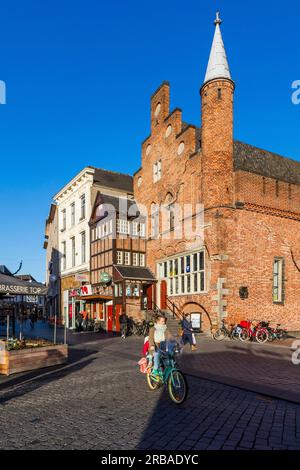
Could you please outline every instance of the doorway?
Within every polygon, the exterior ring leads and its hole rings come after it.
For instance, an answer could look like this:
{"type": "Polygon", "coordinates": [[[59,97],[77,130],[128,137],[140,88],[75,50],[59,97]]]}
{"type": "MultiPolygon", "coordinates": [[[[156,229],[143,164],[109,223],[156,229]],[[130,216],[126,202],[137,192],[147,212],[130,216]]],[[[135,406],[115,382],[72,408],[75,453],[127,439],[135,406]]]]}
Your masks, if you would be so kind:
{"type": "Polygon", "coordinates": [[[113,305],[108,305],[107,308],[107,332],[112,332],[113,330],[113,305]]]}
{"type": "Polygon", "coordinates": [[[166,310],[167,308],[167,282],[164,280],[162,280],[160,284],[160,306],[161,310],[166,310]]]}

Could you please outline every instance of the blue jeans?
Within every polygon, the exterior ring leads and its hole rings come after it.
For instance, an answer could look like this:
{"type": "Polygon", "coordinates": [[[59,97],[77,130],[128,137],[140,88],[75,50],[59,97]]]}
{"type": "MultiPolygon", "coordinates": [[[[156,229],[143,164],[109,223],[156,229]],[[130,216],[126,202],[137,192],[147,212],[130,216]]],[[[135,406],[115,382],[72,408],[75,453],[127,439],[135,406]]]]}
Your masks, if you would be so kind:
{"type": "Polygon", "coordinates": [[[158,350],[154,352],[154,369],[157,370],[159,369],[160,363],[160,350],[158,350]]]}

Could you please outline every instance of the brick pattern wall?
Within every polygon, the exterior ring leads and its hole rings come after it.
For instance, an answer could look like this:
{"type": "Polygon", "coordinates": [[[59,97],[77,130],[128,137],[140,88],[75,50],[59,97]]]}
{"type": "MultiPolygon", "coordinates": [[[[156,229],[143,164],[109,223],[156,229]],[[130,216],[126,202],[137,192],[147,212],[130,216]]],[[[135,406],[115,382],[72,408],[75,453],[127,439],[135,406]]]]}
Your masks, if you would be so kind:
{"type": "Polygon", "coordinates": [[[234,195],[233,172],[233,103],[234,83],[228,80],[214,80],[204,85],[201,90],[202,106],[202,143],[203,163],[202,167],[203,201],[206,207],[210,207],[227,204],[232,204],[234,195]]]}
{"type": "MultiPolygon", "coordinates": [[[[204,234],[206,258],[207,292],[200,294],[175,296],[171,299],[185,312],[203,311],[204,330],[226,318],[229,324],[248,318],[270,320],[274,323],[281,323],[290,330],[300,331],[299,295],[300,275],[295,263],[300,267],[299,213],[300,187],[242,171],[233,172],[233,116],[232,107],[234,86],[231,81],[219,80],[207,84],[201,91],[202,101],[202,136],[193,126],[187,127],[182,121],[182,111],[176,108],[170,115],[170,92],[168,83],[163,84],[151,98],[151,134],[142,144],[142,167],[136,174],[134,180],[135,199],[146,206],[150,215],[151,203],[162,204],[171,197],[180,204],[201,202],[205,204],[204,234]],[[275,257],[283,257],[285,265],[284,281],[285,297],[284,304],[273,304],[273,263],[275,257]],[[162,161],[162,177],[157,183],[153,182],[153,163],[159,159],[162,161]],[[242,301],[239,292],[240,287],[248,287],[249,297],[242,301]],[[236,200],[246,203],[243,209],[235,209],[236,200]],[[181,142],[185,142],[183,151],[179,156],[178,149],[181,142]],[[291,249],[294,254],[294,262],[291,255],[291,249]],[[166,131],[171,124],[171,132],[166,131]]],[[[155,273],[157,262],[167,257],[201,247],[200,238],[175,240],[151,239],[149,228],[147,247],[148,266],[155,273]]]]}
{"type": "Polygon", "coordinates": [[[238,201],[251,203],[263,206],[295,213],[300,215],[300,188],[299,186],[282,181],[277,181],[271,178],[264,177],[260,175],[250,173],[243,171],[235,171],[235,189],[236,193],[235,198],[238,201]]]}
{"type": "Polygon", "coordinates": [[[291,254],[291,249],[300,265],[300,243],[299,222],[294,220],[283,221],[281,217],[241,210],[235,212],[233,219],[235,228],[228,240],[228,251],[230,259],[227,271],[227,286],[230,292],[227,309],[230,314],[230,320],[234,322],[244,318],[270,320],[274,323],[280,323],[292,331],[300,330],[299,290],[300,284],[300,274],[293,261],[291,254]],[[273,304],[273,263],[275,257],[284,257],[284,304],[273,304]],[[249,298],[242,300],[239,295],[239,290],[240,286],[247,286],[249,291],[249,298]]]}

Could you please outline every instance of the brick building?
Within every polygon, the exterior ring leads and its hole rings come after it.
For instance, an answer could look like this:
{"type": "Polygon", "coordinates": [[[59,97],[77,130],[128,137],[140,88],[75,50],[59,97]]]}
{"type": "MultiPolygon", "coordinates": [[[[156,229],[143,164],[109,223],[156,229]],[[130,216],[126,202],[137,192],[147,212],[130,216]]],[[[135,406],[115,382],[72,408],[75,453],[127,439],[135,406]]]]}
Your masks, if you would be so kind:
{"type": "Polygon", "coordinates": [[[270,320],[281,323],[291,331],[300,331],[299,291],[300,283],[300,162],[295,161],[235,140],[233,136],[233,103],[235,86],[230,73],[220,29],[221,21],[218,14],[215,23],[215,33],[205,79],[200,91],[202,120],[201,127],[186,124],[182,119],[182,109],[170,110],[170,85],[165,81],[151,97],[151,133],[142,144],[142,166],[134,176],[134,196],[138,203],[144,205],[151,216],[148,226],[147,265],[157,276],[158,282],[155,298],[159,308],[169,308],[172,301],[181,311],[201,314],[202,330],[208,330],[212,324],[219,324],[224,317],[231,323],[245,318],[270,320]],[[197,203],[203,204],[203,237],[196,233],[194,237],[176,237],[177,224],[182,219],[172,211],[175,206],[193,205],[192,221],[197,217],[197,203]],[[167,211],[170,237],[164,237],[160,207],[167,211]]]}

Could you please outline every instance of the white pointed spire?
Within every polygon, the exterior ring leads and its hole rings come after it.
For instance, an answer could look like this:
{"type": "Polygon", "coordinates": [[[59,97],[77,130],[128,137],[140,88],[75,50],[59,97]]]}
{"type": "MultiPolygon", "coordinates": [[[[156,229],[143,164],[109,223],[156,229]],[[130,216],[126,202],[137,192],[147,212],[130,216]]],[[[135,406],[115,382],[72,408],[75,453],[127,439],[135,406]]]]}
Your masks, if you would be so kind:
{"type": "Polygon", "coordinates": [[[214,79],[220,78],[224,78],[231,79],[231,76],[229,68],[224,45],[220,28],[220,24],[222,23],[219,12],[217,12],[215,22],[216,27],[213,41],[210,55],[205,78],[204,83],[214,79]]]}

